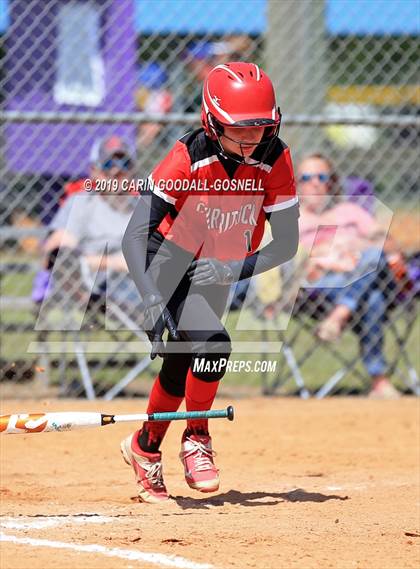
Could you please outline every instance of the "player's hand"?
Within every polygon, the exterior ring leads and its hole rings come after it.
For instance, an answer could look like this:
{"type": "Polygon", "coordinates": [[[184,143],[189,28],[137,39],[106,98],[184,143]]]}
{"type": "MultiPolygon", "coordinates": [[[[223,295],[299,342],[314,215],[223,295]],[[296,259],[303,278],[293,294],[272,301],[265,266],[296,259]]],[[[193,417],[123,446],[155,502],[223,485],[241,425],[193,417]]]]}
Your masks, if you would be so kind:
{"type": "Polygon", "coordinates": [[[165,329],[167,329],[173,340],[179,340],[179,335],[177,329],[176,324],[161,298],[154,295],[150,295],[145,301],[145,308],[144,312],[145,316],[143,326],[147,334],[152,345],[152,348],[150,356],[152,360],[156,358],[157,354],[164,358],[164,344],[162,340],[165,329]]]}
{"type": "Polygon", "coordinates": [[[192,263],[188,274],[192,283],[199,286],[214,285],[231,285],[234,281],[234,275],[232,270],[229,265],[213,258],[198,259],[192,263]]]}

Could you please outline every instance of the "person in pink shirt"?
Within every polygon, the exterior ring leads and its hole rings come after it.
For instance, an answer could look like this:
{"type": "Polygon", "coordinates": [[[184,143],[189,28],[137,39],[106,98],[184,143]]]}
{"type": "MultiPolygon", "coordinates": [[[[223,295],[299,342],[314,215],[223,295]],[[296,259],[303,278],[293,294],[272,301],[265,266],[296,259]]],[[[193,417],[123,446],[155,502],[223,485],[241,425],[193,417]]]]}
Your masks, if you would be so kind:
{"type": "Polygon", "coordinates": [[[360,204],[349,201],[340,195],[338,179],[330,160],[321,154],[312,154],[302,160],[297,170],[300,205],[300,244],[308,256],[305,272],[308,287],[317,289],[322,300],[327,306],[332,305],[332,309],[318,327],[316,333],[322,341],[335,341],[339,339],[343,330],[353,317],[356,324],[352,327],[359,339],[363,363],[372,381],[371,395],[379,397],[396,397],[398,393],[386,375],[387,367],[383,352],[384,336],[383,328],[387,306],[384,281],[390,278],[386,259],[383,253],[384,231],[372,215],[360,204]]]}

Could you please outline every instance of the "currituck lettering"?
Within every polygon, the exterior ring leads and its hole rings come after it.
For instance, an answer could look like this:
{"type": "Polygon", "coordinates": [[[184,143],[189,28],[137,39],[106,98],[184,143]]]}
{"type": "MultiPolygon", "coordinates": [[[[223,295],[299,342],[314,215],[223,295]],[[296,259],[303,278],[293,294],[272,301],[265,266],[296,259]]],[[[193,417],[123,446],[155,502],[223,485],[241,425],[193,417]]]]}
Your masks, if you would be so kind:
{"type": "Polygon", "coordinates": [[[257,226],[256,215],[256,208],[254,203],[248,203],[243,205],[238,209],[230,211],[224,211],[218,207],[211,207],[201,202],[198,202],[196,210],[197,212],[205,214],[208,229],[212,230],[216,229],[220,233],[228,231],[234,226],[240,224],[251,226],[257,226]]]}

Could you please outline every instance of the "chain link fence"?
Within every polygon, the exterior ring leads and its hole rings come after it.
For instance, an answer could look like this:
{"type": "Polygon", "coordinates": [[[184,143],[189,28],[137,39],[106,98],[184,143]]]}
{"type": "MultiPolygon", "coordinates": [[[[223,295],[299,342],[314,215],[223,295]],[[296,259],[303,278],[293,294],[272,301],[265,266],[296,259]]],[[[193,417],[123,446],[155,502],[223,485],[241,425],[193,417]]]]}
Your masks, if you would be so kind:
{"type": "MultiPolygon", "coordinates": [[[[331,160],[347,200],[361,193],[370,204],[372,216],[381,216],[371,205],[376,200],[395,213],[390,231],[410,261],[382,274],[379,288],[384,294],[400,279],[389,305],[385,353],[391,357],[391,373],[400,386],[413,389],[419,364],[415,333],[419,334],[414,311],[416,257],[419,247],[418,205],[419,77],[419,5],[417,0],[341,2],[337,0],[292,1],[246,0],[207,1],[93,0],[3,0],[0,6],[0,110],[1,332],[1,364],[3,385],[14,390],[17,382],[37,378],[41,387],[56,386],[63,395],[106,393],[109,398],[133,385],[131,381],[142,370],[147,382],[157,368],[146,356],[147,344],[135,321],[137,297],[123,268],[118,265],[118,244],[107,254],[116,256],[111,277],[116,284],[104,289],[100,261],[85,258],[103,254],[103,243],[95,250],[87,250],[89,224],[95,219],[91,202],[80,206],[86,216],[82,226],[83,237],[59,258],[50,236],[59,211],[83,189],[83,181],[102,169],[100,142],[116,136],[125,141],[133,178],[145,178],[181,134],[199,124],[202,80],[212,66],[235,60],[252,61],[262,66],[273,78],[283,115],[281,137],[290,145],[296,165],[308,153],[321,152],[331,160]],[[39,310],[47,296],[48,327],[40,325],[39,310]],[[57,260],[54,284],[49,277],[57,260]]],[[[263,376],[266,393],[282,388],[287,393],[304,388],[314,391],[332,377],[331,390],[344,378],[344,390],[366,389],[366,371],[359,360],[360,320],[368,309],[365,299],[352,328],[357,334],[347,333],[338,346],[309,346],[315,327],[324,316],[326,302],[304,288],[299,294],[288,328],[274,333],[287,347],[283,371],[263,376]],[[332,358],[348,354],[347,361],[332,358]]],[[[296,268],[277,273],[267,298],[258,282],[250,286],[248,317],[277,323],[287,304],[284,293],[296,282],[296,268]]],[[[226,381],[259,385],[259,374],[241,375],[226,381]]],[[[130,212],[130,206],[117,214],[121,229],[130,212]]],[[[234,312],[228,321],[233,329],[238,321],[234,312]]],[[[271,332],[262,332],[264,343],[271,332]]]]}

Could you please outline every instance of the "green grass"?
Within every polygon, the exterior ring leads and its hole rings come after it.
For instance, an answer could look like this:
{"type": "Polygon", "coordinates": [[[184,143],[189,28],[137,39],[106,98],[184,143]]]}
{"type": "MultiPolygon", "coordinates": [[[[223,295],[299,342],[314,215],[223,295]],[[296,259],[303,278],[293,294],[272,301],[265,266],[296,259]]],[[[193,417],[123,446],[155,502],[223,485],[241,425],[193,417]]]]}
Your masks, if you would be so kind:
{"type": "MultiPolygon", "coordinates": [[[[341,367],[340,363],[320,344],[313,354],[302,363],[300,370],[309,389],[315,391],[334,373],[341,367]]],[[[29,343],[37,341],[37,333],[32,331],[23,334],[15,332],[2,334],[1,358],[9,363],[21,360],[29,360],[36,361],[37,355],[27,353],[29,343]]],[[[116,354],[115,359],[121,362],[121,367],[105,367],[101,369],[92,369],[92,374],[95,382],[110,386],[119,380],[129,370],[128,366],[123,367],[123,360],[134,355],[116,354]]],[[[232,353],[231,360],[249,360],[253,362],[260,359],[277,360],[276,372],[267,375],[269,383],[275,380],[284,365],[284,357],[280,351],[276,353],[232,353]]],[[[250,386],[257,387],[261,385],[261,374],[256,372],[231,373],[226,375],[223,381],[225,386],[250,386]]],[[[261,331],[235,331],[238,316],[237,312],[230,315],[227,324],[233,339],[237,341],[245,341],[253,343],[261,341],[261,331]]],[[[407,350],[415,364],[416,370],[420,373],[420,358],[418,346],[420,345],[420,317],[417,320],[408,342],[407,350]]],[[[347,331],[335,347],[347,357],[358,356],[358,344],[355,335],[347,331]]],[[[298,360],[314,342],[314,334],[302,330],[293,348],[295,356],[298,360]]],[[[13,311],[5,311],[3,322],[34,322],[34,318],[29,311],[13,311]]],[[[103,342],[112,341],[108,332],[104,330],[81,331],[80,338],[85,341],[103,342]]],[[[339,385],[345,390],[367,388],[354,373],[349,373],[339,385]]],[[[387,333],[385,351],[388,361],[392,361],[399,355],[399,350],[391,335],[387,333]]],[[[161,362],[158,358],[142,375],[142,379],[151,381],[158,371],[161,362]]],[[[288,340],[296,331],[298,327],[296,320],[291,320],[284,337],[288,340]]],[[[50,332],[47,339],[51,342],[64,340],[61,332],[50,332]]],[[[280,392],[288,393],[295,391],[295,383],[290,379],[280,392]]],[[[97,360],[103,364],[107,354],[89,354],[89,358],[97,360]]],[[[58,381],[59,373],[57,369],[52,368],[50,381],[58,381]]],[[[71,370],[71,378],[80,379],[78,369],[74,366],[71,370]]],[[[279,340],[275,332],[269,332],[269,341],[279,340]]],[[[358,361],[355,368],[364,374],[363,365],[358,361]]],[[[397,323],[400,330],[404,324],[402,316],[397,323]]],[[[119,337],[128,339],[128,333],[120,332],[119,337]]],[[[395,376],[396,384],[403,387],[400,379],[395,376]]],[[[59,354],[53,354],[51,359],[59,359],[59,354]]],[[[75,358],[70,353],[68,359],[75,358]]],[[[254,318],[249,313],[247,318],[254,318]]],[[[140,358],[145,354],[139,354],[140,358]]]]}
{"type": "MultiPolygon", "coordinates": [[[[302,363],[300,369],[307,385],[311,390],[316,390],[334,373],[341,367],[328,350],[319,345],[315,352],[302,363]]],[[[36,361],[38,355],[27,353],[29,343],[37,341],[37,334],[33,329],[28,332],[10,332],[2,333],[0,339],[0,358],[9,364],[19,360],[36,361]]],[[[34,274],[28,273],[6,275],[1,282],[1,294],[5,296],[29,296],[34,274]]],[[[236,331],[238,312],[230,314],[226,325],[234,341],[256,343],[262,340],[261,331],[236,331]]],[[[25,309],[15,310],[6,308],[2,313],[2,325],[13,324],[29,324],[33,326],[36,320],[35,315],[31,310],[25,309]]],[[[284,357],[280,351],[274,354],[244,353],[232,353],[231,360],[255,360],[259,359],[278,360],[276,373],[267,374],[270,383],[276,379],[284,364],[284,357]]],[[[231,387],[246,385],[256,387],[261,385],[261,374],[254,372],[232,373],[225,375],[223,383],[231,387]]],[[[406,349],[420,375],[420,317],[418,316],[406,349]]],[[[108,367],[93,372],[94,380],[111,385],[120,379],[128,370],[108,367]]],[[[314,342],[314,323],[311,323],[311,332],[301,331],[293,348],[295,356],[298,360],[314,342]]],[[[337,345],[337,349],[347,357],[358,356],[358,342],[354,334],[346,332],[337,345]]],[[[104,330],[89,330],[80,336],[87,341],[104,342],[110,341],[110,333],[104,330]]],[[[387,359],[391,362],[399,356],[399,349],[391,335],[387,333],[385,351],[387,359]]],[[[363,383],[356,377],[355,373],[349,373],[340,385],[347,389],[363,387],[363,383]]],[[[153,378],[159,370],[161,361],[159,357],[141,376],[147,380],[153,378]]],[[[289,324],[285,336],[287,340],[294,335],[299,324],[293,319],[289,324]]],[[[64,336],[59,332],[49,332],[49,341],[62,341],[64,336]]],[[[296,389],[293,381],[289,380],[284,389],[285,394],[296,389]]],[[[268,332],[268,341],[278,341],[279,337],[275,332],[268,332]]],[[[58,370],[52,369],[51,380],[56,381],[58,377],[58,370]]],[[[103,361],[107,356],[103,354],[88,356],[103,361]]],[[[404,316],[400,316],[397,324],[400,329],[404,326],[404,316]]],[[[359,360],[355,368],[364,374],[364,369],[359,360]]],[[[253,314],[249,312],[244,317],[255,323],[253,314]]],[[[9,261],[20,262],[23,258],[10,257],[9,261]]],[[[115,357],[121,361],[127,357],[121,354],[115,357]]],[[[73,369],[72,376],[78,377],[78,369],[73,369]]],[[[401,380],[395,376],[396,384],[402,386],[401,380]]],[[[398,367],[406,372],[401,360],[398,367]]],[[[119,338],[127,337],[127,333],[120,333],[119,338]]],[[[58,325],[62,316],[58,315],[58,325]]],[[[58,354],[51,356],[57,359],[58,354]]]]}
{"type": "MultiPolygon", "coordinates": [[[[298,360],[316,343],[317,348],[310,356],[306,358],[300,366],[300,370],[307,386],[312,390],[316,390],[337,371],[342,367],[337,358],[331,354],[329,349],[316,341],[314,334],[315,322],[310,322],[310,332],[302,329],[299,322],[292,318],[285,333],[285,341],[289,341],[297,331],[301,330],[293,346],[294,357],[298,360]]],[[[348,359],[357,358],[355,369],[367,378],[365,384],[355,373],[349,373],[340,384],[344,389],[363,389],[369,382],[359,356],[357,336],[349,331],[344,334],[337,344],[333,344],[333,348],[348,359]]],[[[420,316],[418,315],[408,340],[406,349],[417,372],[420,376],[420,316]]],[[[394,338],[390,332],[385,334],[385,347],[384,352],[389,363],[399,361],[398,368],[405,372],[406,368],[402,364],[400,350],[394,338]]],[[[252,385],[259,385],[261,381],[261,375],[255,373],[246,375],[232,374],[224,379],[227,383],[238,384],[246,383],[252,385]]],[[[288,371],[283,354],[279,354],[267,354],[263,357],[278,360],[276,372],[268,374],[268,380],[271,384],[281,372],[281,366],[288,371]]],[[[284,389],[285,393],[294,391],[296,387],[292,379],[289,379],[284,389]]],[[[397,329],[401,334],[405,325],[404,319],[402,315],[397,321],[397,329]]],[[[250,354],[240,354],[241,358],[254,360],[262,356],[250,354]]],[[[405,387],[396,373],[393,378],[396,384],[401,387],[405,387]]]]}
{"type": "Polygon", "coordinates": [[[30,296],[32,288],[32,282],[34,277],[34,273],[23,273],[17,274],[15,273],[6,275],[2,278],[1,287],[1,296],[18,296],[25,297],[30,296]]]}

